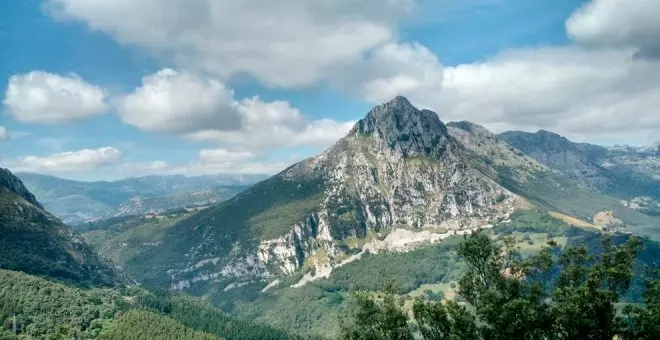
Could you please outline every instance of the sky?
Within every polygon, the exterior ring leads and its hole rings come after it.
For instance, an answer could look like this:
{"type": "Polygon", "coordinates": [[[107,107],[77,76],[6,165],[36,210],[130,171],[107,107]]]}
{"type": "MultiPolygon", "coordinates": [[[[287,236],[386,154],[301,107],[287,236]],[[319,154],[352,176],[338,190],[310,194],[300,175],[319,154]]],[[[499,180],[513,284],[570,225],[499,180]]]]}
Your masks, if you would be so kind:
{"type": "Polygon", "coordinates": [[[403,94],[417,107],[434,110],[444,122],[466,120],[483,125],[494,132],[551,130],[574,140],[608,145],[619,144],[642,145],[660,141],[660,19],[660,0],[461,0],[192,0],[27,0],[2,2],[0,16],[0,165],[14,171],[30,171],[81,180],[107,180],[152,174],[274,173],[333,144],[374,106],[403,94]]]}

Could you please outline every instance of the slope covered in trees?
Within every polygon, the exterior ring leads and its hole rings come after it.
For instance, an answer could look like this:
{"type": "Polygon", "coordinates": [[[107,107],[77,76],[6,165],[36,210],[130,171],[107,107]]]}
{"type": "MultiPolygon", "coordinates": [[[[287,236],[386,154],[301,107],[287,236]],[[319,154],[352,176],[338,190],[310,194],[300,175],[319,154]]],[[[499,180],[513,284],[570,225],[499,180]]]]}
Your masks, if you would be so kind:
{"type": "Polygon", "coordinates": [[[236,319],[197,299],[161,292],[153,293],[140,288],[106,289],[97,288],[83,289],[53,282],[18,272],[0,270],[0,339],[8,338],[13,339],[13,321],[15,316],[18,338],[37,339],[155,339],[216,339],[220,338],[235,339],[290,339],[294,337],[284,332],[268,327],[236,319]],[[160,334],[169,334],[166,338],[161,337],[160,334]]]}

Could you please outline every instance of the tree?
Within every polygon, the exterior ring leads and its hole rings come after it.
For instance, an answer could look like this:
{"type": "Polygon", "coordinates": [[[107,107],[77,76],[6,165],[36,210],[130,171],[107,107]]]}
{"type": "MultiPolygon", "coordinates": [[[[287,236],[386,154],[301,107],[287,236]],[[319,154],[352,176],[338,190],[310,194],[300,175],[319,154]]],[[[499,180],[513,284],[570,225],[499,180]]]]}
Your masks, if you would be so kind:
{"type": "Polygon", "coordinates": [[[412,340],[413,336],[408,326],[407,320],[407,316],[401,309],[401,303],[395,299],[393,295],[389,293],[383,294],[378,297],[373,297],[366,293],[356,293],[355,296],[356,307],[353,316],[353,323],[346,325],[342,320],[342,336],[344,339],[357,340],[378,340],[382,339],[403,340],[412,340]]]}
{"type": "Polygon", "coordinates": [[[425,339],[430,340],[453,339],[463,339],[468,340],[475,339],[479,339],[475,318],[465,307],[455,302],[439,303],[427,303],[417,299],[413,306],[413,312],[415,320],[417,321],[420,332],[425,339]]]}
{"type": "MultiPolygon", "coordinates": [[[[601,253],[590,255],[585,247],[570,248],[557,256],[555,243],[551,242],[536,255],[523,259],[515,245],[515,237],[505,237],[500,244],[495,244],[484,231],[466,237],[456,251],[466,266],[466,271],[459,281],[459,296],[463,297],[465,303],[416,300],[413,306],[413,315],[421,336],[426,340],[446,339],[612,339],[616,337],[628,339],[660,339],[660,280],[649,280],[645,294],[646,308],[631,306],[624,308],[624,316],[619,315],[615,305],[630,286],[635,260],[642,246],[640,239],[630,237],[625,244],[615,246],[609,237],[603,237],[601,253]]],[[[393,301],[394,297],[375,299],[363,294],[355,313],[357,317],[350,334],[378,334],[380,339],[400,339],[392,336],[394,329],[403,329],[405,313],[393,301]],[[387,320],[387,315],[397,315],[396,323],[383,322],[387,320]],[[369,333],[370,327],[378,327],[378,333],[369,333]]],[[[370,337],[347,337],[345,332],[345,339],[373,339],[370,337]]]]}
{"type": "MultiPolygon", "coordinates": [[[[660,280],[649,279],[646,283],[646,291],[644,292],[645,308],[641,308],[636,306],[628,305],[623,310],[627,327],[626,331],[621,337],[625,339],[660,339],[660,280]]],[[[653,270],[649,270],[649,276],[657,278],[660,276],[660,270],[657,269],[653,270]]]]}

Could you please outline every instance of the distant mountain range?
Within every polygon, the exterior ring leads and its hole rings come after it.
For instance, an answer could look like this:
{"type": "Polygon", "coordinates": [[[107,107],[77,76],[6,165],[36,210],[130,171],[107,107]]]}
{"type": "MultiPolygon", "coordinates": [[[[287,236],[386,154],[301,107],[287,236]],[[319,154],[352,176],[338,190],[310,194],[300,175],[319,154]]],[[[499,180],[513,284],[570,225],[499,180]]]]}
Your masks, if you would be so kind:
{"type": "Polygon", "coordinates": [[[543,164],[587,186],[624,199],[629,199],[635,196],[660,196],[660,143],[644,147],[615,146],[610,148],[584,143],[574,143],[564,137],[548,131],[541,130],[535,133],[513,131],[503,133],[497,136],[543,164]]]}
{"type": "Polygon", "coordinates": [[[46,209],[69,224],[74,224],[97,219],[130,214],[141,214],[181,207],[212,204],[230,198],[250,185],[266,177],[265,175],[250,175],[230,174],[189,177],[180,175],[164,176],[150,176],[111,181],[85,182],[69,180],[46,175],[27,173],[17,173],[25,185],[43,204],[46,209]]]}

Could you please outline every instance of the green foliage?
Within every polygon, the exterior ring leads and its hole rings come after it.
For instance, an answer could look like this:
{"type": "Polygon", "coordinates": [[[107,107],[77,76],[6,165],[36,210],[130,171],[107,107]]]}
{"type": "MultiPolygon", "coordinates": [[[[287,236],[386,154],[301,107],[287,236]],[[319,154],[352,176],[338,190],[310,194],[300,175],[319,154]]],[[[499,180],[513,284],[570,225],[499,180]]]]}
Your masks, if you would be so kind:
{"type": "MultiPolygon", "coordinates": [[[[19,334],[34,338],[48,338],[54,331],[68,338],[76,337],[85,339],[96,338],[103,329],[104,325],[119,312],[129,307],[116,290],[100,289],[83,290],[61,284],[54,283],[18,272],[0,270],[0,320],[7,321],[16,313],[19,334]]],[[[4,322],[6,328],[9,323],[4,322]]]]}
{"type": "Polygon", "coordinates": [[[586,232],[570,226],[564,222],[543,212],[535,210],[521,210],[513,213],[509,223],[496,225],[495,232],[501,235],[509,234],[514,232],[527,233],[545,233],[551,237],[572,236],[586,232]]]}
{"type": "Polygon", "coordinates": [[[90,289],[82,289],[45,280],[18,272],[0,270],[0,339],[11,331],[13,314],[17,315],[18,335],[25,338],[51,339],[91,339],[95,338],[112,339],[145,339],[162,338],[160,329],[168,331],[172,339],[206,338],[253,339],[288,339],[294,337],[282,331],[270,327],[239,320],[206,303],[194,298],[174,295],[164,291],[151,292],[138,288],[126,288],[119,290],[94,288],[90,289]]]}
{"type": "Polygon", "coordinates": [[[419,331],[425,340],[454,339],[462,339],[466,340],[479,339],[475,316],[467,310],[464,306],[452,301],[445,303],[438,302],[434,303],[426,303],[420,300],[416,300],[413,306],[413,315],[418,324],[419,331]]]}
{"type": "MultiPolygon", "coordinates": [[[[466,237],[456,251],[466,264],[467,270],[459,282],[459,292],[469,308],[454,302],[435,302],[416,299],[412,314],[423,339],[611,339],[617,337],[628,339],[657,339],[660,329],[657,325],[660,318],[660,280],[648,280],[645,295],[647,307],[625,306],[623,316],[617,313],[616,304],[630,286],[633,278],[635,261],[642,247],[640,239],[632,238],[617,246],[608,236],[602,239],[601,252],[591,255],[585,246],[570,248],[558,257],[552,254],[556,244],[552,242],[537,255],[526,258],[520,257],[514,237],[504,237],[502,244],[495,244],[486,233],[479,232],[466,237]],[[559,267],[557,282],[551,286],[547,282],[555,267],[559,267]]],[[[387,328],[379,331],[379,339],[399,339],[398,332],[404,327],[400,319],[390,324],[377,322],[388,317],[405,315],[401,307],[384,298],[365,295],[358,300],[358,308],[353,313],[353,322],[343,332],[344,339],[355,339],[354,334],[373,334],[374,324],[387,328]]]]}
{"type": "Polygon", "coordinates": [[[660,279],[660,270],[656,269],[649,272],[656,278],[647,280],[646,285],[646,289],[644,296],[646,304],[644,309],[638,306],[628,305],[623,309],[624,321],[628,326],[625,332],[622,336],[623,339],[660,339],[660,279]]]}
{"type": "Polygon", "coordinates": [[[268,326],[264,326],[240,320],[230,316],[209,304],[205,303],[193,298],[181,295],[173,295],[170,293],[162,291],[156,291],[152,293],[143,293],[136,297],[136,304],[143,308],[147,308],[151,310],[155,310],[179,322],[185,326],[194,329],[232,339],[240,340],[261,339],[275,340],[292,338],[289,334],[268,326]]]}
{"type": "Polygon", "coordinates": [[[260,293],[261,288],[245,286],[225,292],[211,293],[214,297],[213,303],[217,305],[231,305],[231,312],[245,319],[249,319],[261,324],[268,324],[281,329],[286,329],[301,335],[306,339],[311,339],[315,337],[327,337],[339,334],[338,317],[346,313],[346,307],[344,295],[338,292],[326,292],[314,284],[296,288],[287,287],[266,293],[260,293]]]}
{"type": "Polygon", "coordinates": [[[174,340],[184,339],[197,340],[213,340],[222,338],[184,327],[186,326],[169,318],[150,312],[142,310],[131,310],[117,319],[116,323],[100,336],[99,339],[106,340],[132,340],[151,339],[174,340]]]}
{"type": "Polygon", "coordinates": [[[376,255],[364,254],[359,261],[354,261],[334,270],[331,277],[320,284],[325,291],[338,291],[347,292],[360,290],[379,291],[384,289],[386,282],[396,293],[404,294],[418,288],[425,283],[447,282],[457,278],[462,267],[456,260],[456,255],[454,249],[456,242],[461,239],[457,237],[448,239],[437,245],[421,247],[405,253],[385,253],[376,255]]]}
{"type": "Polygon", "coordinates": [[[167,284],[167,280],[161,277],[165,266],[160,259],[152,258],[159,250],[158,245],[165,241],[167,230],[188,216],[182,215],[165,216],[160,219],[149,219],[141,217],[135,217],[125,220],[119,220],[117,224],[86,232],[83,236],[88,243],[97,251],[121,266],[129,276],[137,278],[140,282],[149,285],[167,284]]]}
{"type": "Polygon", "coordinates": [[[586,220],[590,220],[593,215],[600,211],[617,207],[621,207],[619,200],[602,194],[598,192],[577,185],[567,178],[551,172],[537,171],[527,174],[524,180],[518,179],[514,173],[509,169],[505,167],[497,167],[499,177],[498,182],[508,189],[528,199],[541,208],[553,211],[557,211],[586,220]]]}
{"type": "Polygon", "coordinates": [[[414,339],[407,322],[407,315],[401,310],[402,302],[395,299],[392,295],[388,294],[375,298],[365,293],[357,293],[355,296],[355,302],[356,306],[353,312],[353,319],[351,324],[342,324],[342,336],[344,339],[359,340],[395,339],[400,340],[414,339]]]}

